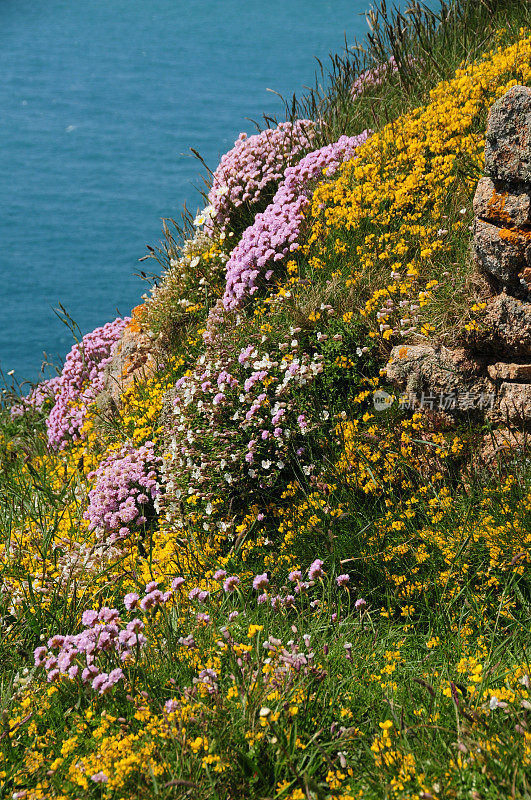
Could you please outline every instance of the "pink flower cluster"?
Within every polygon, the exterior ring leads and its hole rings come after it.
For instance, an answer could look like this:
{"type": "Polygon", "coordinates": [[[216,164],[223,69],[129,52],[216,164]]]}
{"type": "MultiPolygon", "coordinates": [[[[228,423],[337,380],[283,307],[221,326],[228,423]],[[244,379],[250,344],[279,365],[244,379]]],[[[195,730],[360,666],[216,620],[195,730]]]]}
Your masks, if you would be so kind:
{"type": "Polygon", "coordinates": [[[112,358],[113,350],[126,326],[130,322],[129,318],[118,318],[84,336],[81,342],[74,345],[68,354],[60,377],[56,386],[56,402],[47,420],[48,440],[51,447],[63,449],[70,439],[77,441],[86,416],[87,407],[104,388],[104,370],[112,358]]]}
{"type": "Polygon", "coordinates": [[[54,400],[59,389],[60,385],[60,375],[41,382],[34,387],[27,397],[23,398],[20,403],[12,406],[10,412],[12,418],[23,415],[27,411],[31,409],[39,412],[47,402],[54,400]]]}
{"type": "MultiPolygon", "coordinates": [[[[117,658],[122,662],[127,662],[147,641],[143,633],[144,625],[141,619],[135,618],[124,624],[117,609],[104,607],[99,610],[86,610],[82,616],[83,631],[75,635],[55,635],[49,639],[46,646],[37,647],[34,652],[34,662],[37,667],[43,667],[47,674],[47,682],[54,682],[64,675],[71,680],[80,679],[83,684],[90,685],[92,689],[100,694],[106,694],[120,681],[125,679],[122,669],[117,667],[107,672],[102,669],[102,662],[112,666],[117,658]]],[[[168,603],[185,582],[181,576],[172,580],[170,589],[164,592],[159,589],[157,581],[152,581],[145,586],[144,594],[142,598],[135,592],[127,593],[123,600],[126,610],[140,609],[144,614],[168,603]]]]}
{"type": "Polygon", "coordinates": [[[301,154],[311,148],[315,135],[315,124],[310,120],[303,119],[279,124],[277,128],[265,130],[258,134],[248,137],[246,133],[241,133],[235,143],[234,147],[223,156],[213,176],[213,184],[208,196],[209,203],[212,208],[211,218],[206,224],[206,229],[214,222],[223,232],[229,225],[235,210],[246,203],[250,206],[258,203],[266,190],[274,190],[276,184],[282,178],[285,167],[296,162],[301,154]]]}
{"type": "Polygon", "coordinates": [[[354,157],[356,149],[368,139],[370,132],[366,130],[358,136],[352,137],[343,136],[336,142],[308,154],[295,166],[285,169],[284,178],[271,203],[263,213],[257,214],[252,225],[246,229],[240,241],[231,254],[226,266],[227,270],[226,285],[223,301],[227,309],[237,308],[246,297],[258,291],[257,281],[265,274],[265,281],[271,280],[275,263],[282,260],[291,252],[298,248],[305,213],[310,201],[312,182],[323,176],[323,170],[329,177],[337,170],[340,164],[354,157]]]}
{"type": "Polygon", "coordinates": [[[146,640],[142,632],[144,624],[140,619],[136,618],[123,625],[120,620],[118,610],[104,607],[98,611],[89,609],[83,613],[82,620],[85,630],[75,635],[56,635],[49,639],[46,646],[37,647],[34,652],[34,662],[37,667],[44,667],[48,682],[56,681],[62,676],[66,676],[71,680],[80,679],[83,684],[91,686],[93,690],[101,694],[105,694],[112,690],[115,685],[125,677],[121,668],[117,667],[107,672],[100,667],[102,662],[112,662],[118,655],[122,662],[126,661],[136,649],[143,646],[146,640]]]}
{"type": "MultiPolygon", "coordinates": [[[[387,62],[378,65],[361,73],[353,83],[350,90],[352,99],[354,100],[361,96],[368,88],[375,88],[383,84],[388,77],[398,71],[398,66],[395,57],[391,56],[387,62]]],[[[413,56],[406,60],[410,66],[417,60],[413,56]]]]}
{"type": "Polygon", "coordinates": [[[112,533],[109,541],[113,542],[128,535],[131,527],[137,527],[145,523],[150,515],[154,513],[154,501],[158,493],[157,471],[163,460],[154,454],[154,444],[148,441],[138,449],[127,445],[112,453],[100,463],[94,472],[89,473],[88,479],[96,478],[94,487],[89,493],[89,506],[83,517],[90,522],[89,529],[101,528],[112,533]]]}

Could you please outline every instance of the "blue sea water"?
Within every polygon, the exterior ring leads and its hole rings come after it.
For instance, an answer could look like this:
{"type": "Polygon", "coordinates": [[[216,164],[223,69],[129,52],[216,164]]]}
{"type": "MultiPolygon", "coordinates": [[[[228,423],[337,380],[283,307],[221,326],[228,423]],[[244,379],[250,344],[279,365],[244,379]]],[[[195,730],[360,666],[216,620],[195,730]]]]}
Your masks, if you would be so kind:
{"type": "Polygon", "coordinates": [[[104,0],[0,0],[0,366],[5,372],[14,369],[16,379],[38,380],[44,352],[54,360],[62,359],[74,340],[52,310],[61,302],[84,333],[135,306],[148,286],[133,274],[143,267],[156,268],[155,262],[137,262],[146,252],[146,244],[157,245],[163,217],[178,217],[184,201],[193,212],[202,202],[192,183],[199,184],[199,165],[189,153],[193,146],[213,169],[241,130],[255,131],[248,118],[259,120],[263,112],[282,117],[283,105],[268,88],[288,97],[314,81],[315,57],[325,58],[367,31],[363,13],[369,0],[104,0]]]}

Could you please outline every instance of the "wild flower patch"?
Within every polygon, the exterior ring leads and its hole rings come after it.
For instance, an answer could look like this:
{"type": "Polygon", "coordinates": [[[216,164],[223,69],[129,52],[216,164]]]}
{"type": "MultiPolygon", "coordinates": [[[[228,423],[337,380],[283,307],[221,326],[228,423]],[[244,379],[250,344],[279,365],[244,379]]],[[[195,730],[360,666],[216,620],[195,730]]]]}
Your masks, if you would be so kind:
{"type": "MultiPolygon", "coordinates": [[[[127,321],[118,319],[74,345],[61,376],[10,409],[0,407],[0,661],[2,671],[0,787],[18,800],[154,797],[302,800],[526,799],[531,771],[529,638],[531,473],[524,435],[520,450],[486,465],[480,448],[486,431],[472,421],[448,430],[432,415],[374,404],[391,341],[429,335],[449,316],[449,298],[466,280],[470,198],[482,160],[484,117],[490,103],[515,82],[530,80],[530,33],[522,31],[433,87],[429,101],[382,126],[375,110],[375,132],[321,143],[331,119],[295,120],[252,138],[242,137],[214,174],[210,210],[188,241],[178,244],[166,227],[165,273],[128,328],[160,349],[154,374],[138,375],[104,416],[95,402],[110,357],[127,321]]],[[[398,62],[371,76],[360,73],[352,102],[352,73],[343,89],[352,105],[395,90],[405,77],[398,62]]],[[[407,68],[432,75],[421,57],[407,68]]],[[[463,320],[472,327],[477,304],[463,320]]],[[[493,5],[493,21],[506,13],[493,5]]]]}
{"type": "Polygon", "coordinates": [[[358,146],[367,140],[370,132],[366,131],[356,137],[342,137],[336,142],[307,155],[294,167],[287,168],[279,187],[271,203],[263,213],[256,215],[253,224],[245,230],[239,243],[233,250],[227,263],[227,278],[223,301],[227,310],[236,308],[257,291],[262,278],[267,282],[274,277],[276,264],[300,247],[300,238],[306,210],[310,202],[312,183],[323,175],[333,175],[341,163],[352,159],[358,146]]]}
{"type": "MultiPolygon", "coordinates": [[[[368,295],[363,313],[372,321],[374,335],[394,342],[414,332],[427,335],[435,328],[426,312],[437,307],[436,296],[463,290],[463,267],[458,264],[467,254],[460,251],[461,231],[466,231],[471,219],[471,197],[482,168],[486,112],[491,104],[516,83],[527,83],[530,78],[530,39],[523,34],[517,43],[490,52],[473,64],[463,65],[450,80],[444,81],[432,90],[428,104],[392,121],[357,150],[357,158],[341,167],[335,180],[321,184],[313,194],[311,213],[313,229],[305,252],[327,260],[332,252],[342,253],[345,262],[344,279],[350,282],[354,270],[361,272],[368,295]]],[[[474,313],[464,309],[472,326],[474,313]]]]}

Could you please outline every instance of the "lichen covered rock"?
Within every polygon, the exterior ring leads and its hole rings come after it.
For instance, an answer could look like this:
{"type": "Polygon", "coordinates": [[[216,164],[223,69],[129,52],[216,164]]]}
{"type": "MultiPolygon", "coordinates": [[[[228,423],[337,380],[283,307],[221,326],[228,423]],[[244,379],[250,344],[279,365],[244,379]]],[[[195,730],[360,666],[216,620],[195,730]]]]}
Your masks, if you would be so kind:
{"type": "Polygon", "coordinates": [[[514,86],[492,106],[489,114],[486,138],[485,158],[486,172],[492,179],[527,182],[531,182],[531,88],[524,86],[514,86]]]}

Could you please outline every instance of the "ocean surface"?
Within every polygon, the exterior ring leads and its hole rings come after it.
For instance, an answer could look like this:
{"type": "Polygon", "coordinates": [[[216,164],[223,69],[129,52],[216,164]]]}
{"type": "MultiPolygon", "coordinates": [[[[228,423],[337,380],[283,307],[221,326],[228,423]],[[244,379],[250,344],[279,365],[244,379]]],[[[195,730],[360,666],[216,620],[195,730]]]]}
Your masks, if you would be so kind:
{"type": "Polygon", "coordinates": [[[148,244],[156,246],[161,236],[161,218],[178,217],[184,201],[193,212],[203,204],[195,186],[201,184],[199,163],[190,155],[190,146],[198,150],[213,170],[241,130],[256,131],[250,119],[259,120],[264,112],[282,118],[283,105],[268,88],[288,97],[314,82],[315,56],[325,61],[329,53],[343,50],[345,34],[349,42],[362,37],[367,29],[363,13],[370,0],[88,0],[0,0],[0,366],[5,373],[15,369],[15,380],[39,380],[43,358],[59,362],[73,343],[72,334],[52,311],[61,302],[84,334],[136,305],[148,285],[133,273],[157,269],[155,261],[139,262],[148,244]]]}

